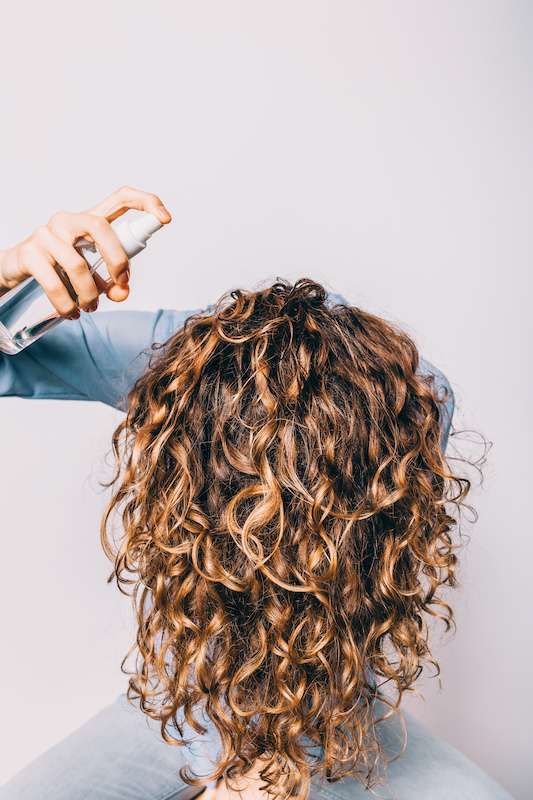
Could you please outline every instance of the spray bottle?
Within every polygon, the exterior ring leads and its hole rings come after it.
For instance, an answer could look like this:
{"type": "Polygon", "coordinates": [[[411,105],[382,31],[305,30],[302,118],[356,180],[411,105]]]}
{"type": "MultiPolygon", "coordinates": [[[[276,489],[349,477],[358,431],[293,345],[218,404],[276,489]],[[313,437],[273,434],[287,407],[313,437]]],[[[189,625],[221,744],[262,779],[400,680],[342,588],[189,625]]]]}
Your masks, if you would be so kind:
{"type": "MultiPolygon", "coordinates": [[[[17,354],[63,321],[64,319],[53,306],[36,278],[30,277],[0,297],[0,351],[10,355],[17,354]]],[[[128,257],[131,258],[143,250],[150,236],[163,225],[153,214],[144,212],[134,219],[116,221],[112,225],[128,257]]],[[[73,245],[87,262],[91,273],[98,273],[103,279],[108,279],[105,263],[94,243],[87,238],[80,238],[73,245]]],[[[59,266],[55,267],[70,293],[76,299],[65,272],[59,266]]]]}

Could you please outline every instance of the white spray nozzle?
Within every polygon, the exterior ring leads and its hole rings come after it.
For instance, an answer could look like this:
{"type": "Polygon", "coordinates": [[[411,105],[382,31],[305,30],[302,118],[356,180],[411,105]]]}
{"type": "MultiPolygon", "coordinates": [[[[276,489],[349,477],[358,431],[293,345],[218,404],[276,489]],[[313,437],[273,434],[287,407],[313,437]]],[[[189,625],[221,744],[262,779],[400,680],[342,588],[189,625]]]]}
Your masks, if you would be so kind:
{"type": "Polygon", "coordinates": [[[163,223],[153,215],[147,212],[143,212],[142,214],[131,220],[123,220],[112,225],[129,259],[141,251],[145,248],[147,241],[153,233],[162,227],[163,223]]]}
{"type": "Polygon", "coordinates": [[[146,212],[141,215],[130,222],[130,228],[133,234],[140,241],[146,241],[152,234],[163,226],[162,222],[152,214],[146,212]]]}

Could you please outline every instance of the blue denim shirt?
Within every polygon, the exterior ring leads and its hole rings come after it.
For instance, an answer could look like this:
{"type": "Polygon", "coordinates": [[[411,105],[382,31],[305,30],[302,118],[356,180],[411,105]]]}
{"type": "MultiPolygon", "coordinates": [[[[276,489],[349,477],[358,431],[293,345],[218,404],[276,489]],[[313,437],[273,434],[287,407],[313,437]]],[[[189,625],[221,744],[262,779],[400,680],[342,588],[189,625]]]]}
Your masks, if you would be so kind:
{"type": "MultiPolygon", "coordinates": [[[[27,398],[98,401],[125,411],[128,393],[137,379],[147,367],[151,352],[151,345],[155,342],[163,343],[179,329],[193,310],[180,311],[171,309],[162,309],[155,311],[108,311],[89,314],[82,312],[80,319],[74,321],[66,320],[16,356],[0,355],[0,395],[27,398]]],[[[443,406],[442,419],[442,448],[446,447],[454,406],[453,393],[445,375],[422,358],[419,372],[433,375],[440,395],[447,398],[443,406]]],[[[339,299],[338,295],[329,295],[333,299],[339,299]]]]}

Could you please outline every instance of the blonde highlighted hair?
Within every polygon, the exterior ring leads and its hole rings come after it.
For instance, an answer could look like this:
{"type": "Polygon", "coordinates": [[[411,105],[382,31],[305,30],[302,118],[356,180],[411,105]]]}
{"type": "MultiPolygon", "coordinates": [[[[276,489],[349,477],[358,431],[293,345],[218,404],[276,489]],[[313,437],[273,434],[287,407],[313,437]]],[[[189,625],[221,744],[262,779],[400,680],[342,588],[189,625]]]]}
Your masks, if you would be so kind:
{"type": "MultiPolygon", "coordinates": [[[[430,657],[427,618],[437,616],[450,628],[454,613],[441,596],[442,587],[455,584],[455,512],[468,492],[469,480],[453,475],[440,448],[444,405],[430,376],[420,375],[418,351],[409,337],[381,319],[352,306],[330,302],[323,286],[304,278],[294,284],[281,280],[256,292],[233,291],[207,312],[192,316],[170,340],[156,349],[150,367],[131,390],[127,415],[114,434],[115,469],[112,497],[102,522],[102,538],[120,587],[133,593],[138,626],[129,692],[146,714],[159,721],[165,740],[182,745],[180,718],[202,734],[201,711],[218,730],[221,750],[211,779],[244,775],[259,758],[265,784],[274,795],[305,797],[315,773],[334,780],[349,774],[371,786],[381,753],[374,708],[384,682],[396,692],[386,702],[394,711],[430,657]],[[110,531],[110,520],[118,511],[123,535],[116,544],[110,531]]],[[[197,782],[195,775],[183,771],[185,781],[197,782]]]]}

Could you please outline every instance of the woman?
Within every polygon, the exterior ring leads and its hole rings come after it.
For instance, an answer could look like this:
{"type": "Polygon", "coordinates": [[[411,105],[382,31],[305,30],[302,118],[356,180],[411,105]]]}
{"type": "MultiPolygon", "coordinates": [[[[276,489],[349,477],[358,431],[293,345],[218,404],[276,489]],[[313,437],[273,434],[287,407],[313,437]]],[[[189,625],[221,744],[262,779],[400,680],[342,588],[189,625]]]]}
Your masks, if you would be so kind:
{"type": "Polygon", "coordinates": [[[130,666],[129,704],[122,698],[19,774],[0,793],[1,798],[173,798],[211,781],[205,795],[223,799],[240,788],[242,797],[290,796],[363,797],[364,787],[377,785],[378,796],[400,798],[506,798],[505,792],[452,748],[434,739],[408,717],[406,750],[386,766],[403,749],[399,704],[430,657],[425,618],[437,615],[449,629],[454,613],[440,596],[443,585],[454,586],[456,514],[468,490],[468,480],[452,474],[444,456],[453,410],[453,395],[444,375],[420,358],[411,339],[382,320],[351,306],[313,281],[279,282],[255,292],[235,291],[205,311],[93,313],[101,290],[118,302],[128,295],[128,262],[109,223],[127,208],[149,210],[167,223],[171,216],[156,196],[124,188],[84,215],[59,214],[24,242],[0,255],[0,285],[8,289],[30,274],[38,278],[60,314],[72,318],[16,357],[3,357],[0,384],[3,395],[99,400],[127,412],[112,441],[117,463],[101,535],[120,588],[132,591],[137,618],[136,659],[130,666]],[[107,262],[111,281],[95,281],[71,244],[81,235],[91,235],[107,262]],[[79,299],[75,304],[56,274],[56,263],[65,269],[79,299]],[[115,542],[109,525],[118,515],[121,533],[115,542]]]}

